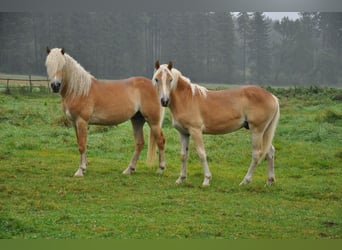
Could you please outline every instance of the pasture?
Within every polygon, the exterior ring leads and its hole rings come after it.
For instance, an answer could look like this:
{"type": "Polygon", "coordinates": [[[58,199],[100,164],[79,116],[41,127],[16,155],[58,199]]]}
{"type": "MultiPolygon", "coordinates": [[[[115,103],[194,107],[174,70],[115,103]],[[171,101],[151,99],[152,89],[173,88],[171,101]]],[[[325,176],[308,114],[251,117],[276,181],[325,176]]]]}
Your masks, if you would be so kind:
{"type": "MultiPolygon", "coordinates": [[[[83,178],[72,177],[79,165],[79,155],[74,131],[67,122],[61,110],[61,99],[59,95],[48,94],[10,95],[0,94],[0,238],[87,239],[91,238],[128,239],[207,239],[212,238],[237,239],[342,239],[342,89],[311,87],[305,88],[269,89],[280,98],[281,115],[274,141],[276,150],[275,163],[276,184],[265,187],[267,175],[266,162],[262,162],[256,169],[252,182],[246,186],[238,186],[246,172],[250,162],[251,150],[249,131],[244,129],[227,135],[204,137],[210,168],[213,176],[210,187],[201,188],[203,174],[200,162],[191,142],[188,170],[188,179],[181,185],[174,184],[180,172],[179,137],[176,130],[172,128],[168,111],[165,117],[163,130],[166,138],[166,169],[162,175],[157,174],[157,160],[153,167],[145,165],[147,144],[144,148],[135,173],[129,176],[121,174],[128,165],[134,145],[130,122],[111,127],[89,126],[88,143],[88,165],[86,174],[83,178]]],[[[149,128],[145,125],[145,138],[147,142],[149,128]]]]}

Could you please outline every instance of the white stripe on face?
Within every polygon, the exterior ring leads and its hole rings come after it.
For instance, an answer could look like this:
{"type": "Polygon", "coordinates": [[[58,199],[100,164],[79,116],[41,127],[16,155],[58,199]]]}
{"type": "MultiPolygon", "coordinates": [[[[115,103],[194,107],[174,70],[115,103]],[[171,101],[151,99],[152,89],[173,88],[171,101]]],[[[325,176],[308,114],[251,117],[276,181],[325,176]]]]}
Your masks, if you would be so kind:
{"type": "Polygon", "coordinates": [[[169,95],[167,89],[167,74],[168,74],[167,70],[163,70],[162,73],[162,88],[163,98],[169,98],[169,95]]]}

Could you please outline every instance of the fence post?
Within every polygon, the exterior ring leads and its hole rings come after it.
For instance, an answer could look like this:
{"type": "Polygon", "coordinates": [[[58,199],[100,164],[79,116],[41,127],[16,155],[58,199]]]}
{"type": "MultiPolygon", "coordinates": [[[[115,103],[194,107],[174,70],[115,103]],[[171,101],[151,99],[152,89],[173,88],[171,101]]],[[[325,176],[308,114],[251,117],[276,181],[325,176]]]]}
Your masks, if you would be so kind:
{"type": "Polygon", "coordinates": [[[49,78],[47,76],[47,88],[49,90],[47,90],[49,94],[51,91],[49,83],[49,78]]]}
{"type": "Polygon", "coordinates": [[[31,94],[32,92],[32,86],[31,75],[29,75],[29,82],[30,88],[29,89],[31,94]]]}
{"type": "Polygon", "coordinates": [[[4,93],[9,94],[10,94],[9,81],[9,79],[7,79],[6,92],[4,93]]]}

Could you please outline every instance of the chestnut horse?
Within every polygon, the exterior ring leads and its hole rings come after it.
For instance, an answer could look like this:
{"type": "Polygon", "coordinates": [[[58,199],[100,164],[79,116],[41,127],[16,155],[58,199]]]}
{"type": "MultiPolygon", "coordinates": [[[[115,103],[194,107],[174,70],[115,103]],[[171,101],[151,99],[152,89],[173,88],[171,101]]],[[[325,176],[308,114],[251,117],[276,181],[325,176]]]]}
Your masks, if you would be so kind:
{"type": "Polygon", "coordinates": [[[240,184],[247,184],[251,181],[254,170],[258,163],[266,156],[268,163],[268,175],[267,184],[271,184],[275,181],[274,166],[274,155],[275,151],[272,142],[280,113],[278,100],[275,96],[263,89],[257,86],[245,86],[233,89],[218,91],[210,91],[203,87],[196,84],[191,83],[189,79],[183,76],[177,69],[173,68],[172,63],[160,65],[158,61],[155,64],[155,70],[152,81],[157,88],[162,106],[170,108],[173,125],[178,131],[180,135],[181,145],[181,159],[182,165],[180,175],[176,182],[178,184],[182,182],[186,179],[186,170],[188,153],[189,137],[193,138],[194,144],[202,164],[204,172],[204,177],[203,186],[208,186],[212,176],[208,166],[206,154],[203,141],[203,134],[224,134],[232,132],[244,127],[250,130],[252,139],[252,160],[248,172],[240,184]]]}
{"type": "Polygon", "coordinates": [[[146,121],[149,124],[150,130],[148,153],[148,160],[151,164],[156,153],[156,144],[159,149],[159,173],[165,168],[164,153],[164,146],[165,142],[161,127],[163,116],[163,110],[160,106],[157,92],[149,79],[141,77],[133,77],[128,79],[102,82],[98,80],[89,73],[74,59],[65,52],[64,49],[57,48],[51,49],[47,48],[47,52],[46,65],[52,91],[56,93],[60,92],[62,99],[62,106],[67,118],[71,120],[75,129],[80,154],[81,158],[79,167],[74,176],[83,176],[86,169],[87,162],[86,157],[86,150],[87,130],[88,124],[105,125],[116,125],[130,119],[133,127],[133,131],[135,142],[135,150],[132,158],[127,168],[122,173],[129,174],[134,171],[138,159],[144,144],[143,127],[146,121]]]}

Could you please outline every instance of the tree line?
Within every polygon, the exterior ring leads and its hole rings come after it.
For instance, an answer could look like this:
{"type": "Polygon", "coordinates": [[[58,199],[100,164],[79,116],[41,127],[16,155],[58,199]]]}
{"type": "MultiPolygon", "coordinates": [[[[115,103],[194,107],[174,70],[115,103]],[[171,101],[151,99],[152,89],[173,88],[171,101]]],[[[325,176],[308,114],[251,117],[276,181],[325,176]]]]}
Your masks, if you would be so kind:
{"type": "Polygon", "coordinates": [[[241,84],[249,83],[263,85],[337,85],[342,82],[342,12],[328,12],[300,13],[300,19],[292,20],[286,18],[276,21],[269,19],[261,12],[246,13],[212,12],[137,13],[133,12],[124,13],[94,12],[46,13],[25,13],[0,13],[0,72],[4,73],[45,75],[46,46],[53,47],[64,47],[67,52],[96,77],[109,79],[129,77],[135,75],[142,75],[150,78],[153,73],[153,65],[156,60],[167,63],[170,59],[178,69],[195,82],[207,82],[241,84]]]}

